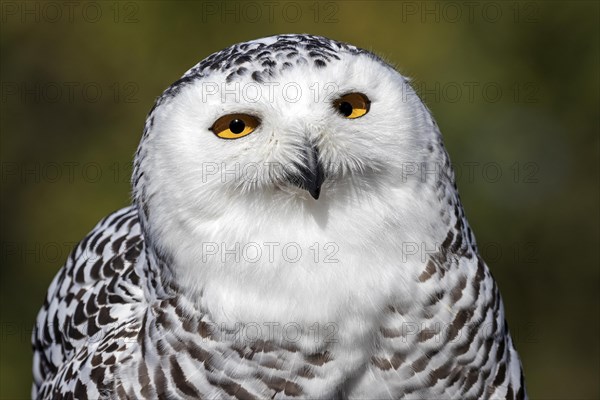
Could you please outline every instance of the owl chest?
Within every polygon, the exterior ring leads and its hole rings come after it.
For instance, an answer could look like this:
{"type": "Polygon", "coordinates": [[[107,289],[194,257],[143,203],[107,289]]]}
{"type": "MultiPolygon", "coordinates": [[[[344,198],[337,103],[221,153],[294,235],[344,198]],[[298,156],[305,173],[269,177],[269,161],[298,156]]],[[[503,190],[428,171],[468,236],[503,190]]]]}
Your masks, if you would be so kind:
{"type": "MultiPolygon", "coordinates": [[[[154,320],[148,320],[139,335],[137,349],[116,369],[114,393],[116,398],[203,398],[207,397],[236,398],[245,393],[248,398],[286,398],[290,396],[299,396],[307,398],[333,398],[339,394],[340,389],[350,376],[358,371],[364,363],[367,356],[366,349],[355,348],[347,349],[340,341],[336,328],[327,327],[322,333],[316,325],[308,329],[314,332],[305,333],[300,326],[282,326],[280,332],[273,334],[286,336],[284,341],[271,341],[257,338],[257,328],[249,325],[233,331],[209,321],[205,315],[179,318],[175,315],[157,315],[154,320]]],[[[279,328],[274,323],[270,329],[274,332],[279,328]]]]}

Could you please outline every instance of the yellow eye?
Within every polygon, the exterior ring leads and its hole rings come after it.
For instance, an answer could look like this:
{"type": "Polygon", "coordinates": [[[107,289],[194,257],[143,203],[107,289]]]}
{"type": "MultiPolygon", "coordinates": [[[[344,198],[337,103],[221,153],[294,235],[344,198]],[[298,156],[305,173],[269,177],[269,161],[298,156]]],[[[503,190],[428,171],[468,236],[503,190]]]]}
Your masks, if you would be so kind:
{"type": "Polygon", "coordinates": [[[370,106],[370,101],[367,96],[361,93],[350,93],[345,95],[344,95],[334,102],[334,106],[338,112],[346,118],[353,119],[358,118],[368,113],[370,106]]]}
{"type": "Polygon", "coordinates": [[[260,123],[258,119],[250,115],[237,113],[238,114],[231,114],[223,116],[216,120],[210,129],[219,137],[225,139],[237,139],[252,133],[260,123]]]}

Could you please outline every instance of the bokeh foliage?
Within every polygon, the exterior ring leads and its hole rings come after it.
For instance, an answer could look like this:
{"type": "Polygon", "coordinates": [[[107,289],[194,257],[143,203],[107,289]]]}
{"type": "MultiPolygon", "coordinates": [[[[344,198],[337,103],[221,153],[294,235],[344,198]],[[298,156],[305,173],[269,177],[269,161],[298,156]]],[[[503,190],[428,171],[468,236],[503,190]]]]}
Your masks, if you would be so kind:
{"type": "Polygon", "coordinates": [[[89,2],[67,7],[64,2],[2,2],[0,43],[2,92],[1,113],[1,323],[0,398],[28,398],[31,377],[30,330],[48,285],[70,250],[104,214],[128,204],[130,164],[147,114],[156,96],[198,60],[233,43],[278,33],[305,32],[327,36],[373,50],[411,77],[439,123],[456,170],[463,203],[483,254],[500,285],[505,302],[507,318],[523,361],[530,398],[599,398],[599,166],[599,6],[597,2],[493,2],[489,3],[400,1],[286,2],[254,2],[254,10],[237,2],[89,2]],[[61,17],[47,4],[54,4],[61,17]]]}

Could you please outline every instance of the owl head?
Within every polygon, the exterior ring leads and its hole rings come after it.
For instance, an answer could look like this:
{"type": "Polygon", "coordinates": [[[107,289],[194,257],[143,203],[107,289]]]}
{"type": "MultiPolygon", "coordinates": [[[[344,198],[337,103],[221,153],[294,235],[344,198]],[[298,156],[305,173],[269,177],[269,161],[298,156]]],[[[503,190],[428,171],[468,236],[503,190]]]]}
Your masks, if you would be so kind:
{"type": "Polygon", "coordinates": [[[366,235],[372,234],[375,241],[383,226],[398,225],[408,232],[428,226],[431,204],[441,203],[440,179],[444,180],[443,191],[453,179],[445,173],[423,173],[423,163],[429,163],[428,169],[448,162],[435,122],[404,76],[374,54],[347,44],[321,37],[303,34],[274,36],[234,45],[211,55],[189,70],[158,99],[147,120],[144,133],[136,155],[133,182],[135,201],[141,211],[143,224],[149,234],[160,239],[160,245],[173,254],[184,242],[193,247],[194,240],[248,239],[268,231],[273,237],[305,228],[317,235],[324,232],[340,235],[356,232],[357,240],[364,242],[366,235]]]}

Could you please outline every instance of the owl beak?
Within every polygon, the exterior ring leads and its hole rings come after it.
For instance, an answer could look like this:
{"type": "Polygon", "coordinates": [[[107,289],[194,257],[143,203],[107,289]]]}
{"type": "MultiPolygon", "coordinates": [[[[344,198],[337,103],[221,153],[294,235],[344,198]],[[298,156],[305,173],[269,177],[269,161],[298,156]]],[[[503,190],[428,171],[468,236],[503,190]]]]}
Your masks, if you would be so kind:
{"type": "Polygon", "coordinates": [[[306,146],[304,153],[304,163],[300,164],[297,164],[298,172],[288,180],[293,184],[308,191],[315,200],[319,198],[322,184],[325,178],[323,168],[319,160],[318,155],[319,155],[317,147],[313,144],[306,146]]]}

